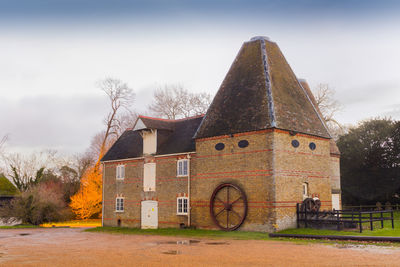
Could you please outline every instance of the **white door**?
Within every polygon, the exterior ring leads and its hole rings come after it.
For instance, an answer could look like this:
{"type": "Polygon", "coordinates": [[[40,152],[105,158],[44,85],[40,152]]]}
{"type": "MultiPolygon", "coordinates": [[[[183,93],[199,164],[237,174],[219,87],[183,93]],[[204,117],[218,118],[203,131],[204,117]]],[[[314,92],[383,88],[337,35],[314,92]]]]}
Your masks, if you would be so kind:
{"type": "Polygon", "coordinates": [[[142,201],[141,204],[141,228],[144,229],[154,229],[158,228],[158,201],[149,200],[147,201],[142,201]]]}
{"type": "Polygon", "coordinates": [[[332,194],[332,209],[339,210],[340,210],[339,194],[332,194]]]}

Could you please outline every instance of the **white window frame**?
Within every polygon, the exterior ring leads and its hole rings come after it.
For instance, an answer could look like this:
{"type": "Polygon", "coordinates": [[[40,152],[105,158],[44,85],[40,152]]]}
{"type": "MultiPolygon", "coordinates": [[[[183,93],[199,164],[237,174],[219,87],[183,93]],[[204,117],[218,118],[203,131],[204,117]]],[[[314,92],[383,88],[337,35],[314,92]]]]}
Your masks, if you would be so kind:
{"type": "Polygon", "coordinates": [[[189,198],[187,197],[178,197],[177,200],[177,215],[188,215],[189,203],[189,198]]]}
{"type": "Polygon", "coordinates": [[[121,180],[125,178],[125,165],[121,164],[119,165],[117,165],[116,170],[116,179],[121,180]]]}
{"type": "Polygon", "coordinates": [[[124,197],[116,197],[115,207],[115,211],[118,212],[124,212],[124,197]],[[119,202],[121,203],[118,203],[119,202]]]}
{"type": "Polygon", "coordinates": [[[302,184],[302,192],[303,200],[307,198],[308,198],[309,193],[308,190],[309,192],[308,184],[309,183],[305,182],[303,183],[302,184]]]}
{"type": "Polygon", "coordinates": [[[182,159],[177,161],[177,176],[179,177],[184,176],[188,176],[189,174],[189,160],[187,159],[182,159]],[[185,170],[185,162],[186,164],[186,173],[185,170]]]}

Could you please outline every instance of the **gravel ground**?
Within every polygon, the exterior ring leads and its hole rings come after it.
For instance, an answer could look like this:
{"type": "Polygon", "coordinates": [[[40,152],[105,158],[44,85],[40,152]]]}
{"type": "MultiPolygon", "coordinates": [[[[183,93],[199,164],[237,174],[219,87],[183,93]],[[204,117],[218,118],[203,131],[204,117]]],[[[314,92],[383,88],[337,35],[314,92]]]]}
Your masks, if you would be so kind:
{"type": "Polygon", "coordinates": [[[52,228],[48,229],[0,229],[0,266],[134,266],[309,266],[400,266],[400,247],[381,247],[369,245],[339,245],[301,244],[288,242],[270,241],[207,239],[192,239],[177,237],[130,235],[124,235],[82,232],[82,229],[52,228]]]}

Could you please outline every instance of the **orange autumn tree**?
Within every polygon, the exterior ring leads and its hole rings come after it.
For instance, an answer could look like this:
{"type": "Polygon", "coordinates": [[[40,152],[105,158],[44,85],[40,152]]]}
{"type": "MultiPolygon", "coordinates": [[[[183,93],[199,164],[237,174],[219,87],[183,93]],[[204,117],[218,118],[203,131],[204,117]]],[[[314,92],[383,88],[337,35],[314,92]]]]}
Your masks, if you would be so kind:
{"type": "Polygon", "coordinates": [[[131,88],[129,88],[127,84],[117,79],[109,78],[99,82],[98,86],[106,93],[110,102],[111,109],[105,118],[104,122],[106,127],[104,132],[99,133],[98,143],[91,144],[95,147],[96,160],[96,164],[88,169],[81,178],[80,189],[71,199],[70,207],[77,217],[84,220],[88,219],[96,214],[101,214],[102,206],[102,170],[100,160],[107,150],[118,137],[122,133],[122,129],[125,127],[124,122],[129,121],[126,117],[133,117],[133,113],[128,109],[133,100],[134,94],[131,88]],[[129,112],[122,115],[118,112],[122,108],[129,112]]]}
{"type": "Polygon", "coordinates": [[[85,220],[88,219],[95,214],[100,213],[102,209],[102,179],[101,170],[99,162],[96,165],[88,169],[81,179],[81,183],[79,191],[71,197],[71,201],[70,206],[72,210],[80,220],[81,219],[85,220]]]}

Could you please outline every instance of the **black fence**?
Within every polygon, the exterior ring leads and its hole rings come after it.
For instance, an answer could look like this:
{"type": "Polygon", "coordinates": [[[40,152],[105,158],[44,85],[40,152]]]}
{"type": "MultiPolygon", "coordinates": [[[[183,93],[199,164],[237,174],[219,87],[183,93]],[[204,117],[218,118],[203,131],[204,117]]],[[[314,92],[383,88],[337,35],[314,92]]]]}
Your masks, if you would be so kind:
{"type": "Polygon", "coordinates": [[[394,221],[393,210],[372,210],[368,211],[356,210],[344,210],[322,211],[313,211],[301,210],[300,205],[301,204],[297,204],[296,212],[297,216],[297,228],[300,228],[301,224],[303,224],[305,228],[335,228],[339,230],[346,228],[359,228],[359,232],[362,233],[363,229],[363,224],[367,223],[368,227],[369,225],[370,230],[374,230],[374,222],[379,222],[382,229],[384,226],[384,221],[391,221],[392,230],[394,227],[394,221]]]}

